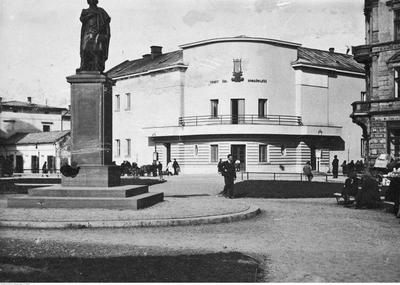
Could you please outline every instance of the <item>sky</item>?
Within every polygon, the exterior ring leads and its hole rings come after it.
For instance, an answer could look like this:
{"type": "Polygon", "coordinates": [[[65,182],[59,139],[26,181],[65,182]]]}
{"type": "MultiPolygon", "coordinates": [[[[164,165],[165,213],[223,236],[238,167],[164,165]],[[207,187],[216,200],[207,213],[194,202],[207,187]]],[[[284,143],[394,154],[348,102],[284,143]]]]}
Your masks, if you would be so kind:
{"type": "MultiPolygon", "coordinates": [[[[150,45],[161,45],[164,53],[179,49],[179,45],[212,38],[237,36],[242,35],[275,39],[299,43],[306,47],[328,50],[331,46],[338,52],[346,52],[347,47],[364,44],[365,30],[364,25],[363,0],[99,0],[98,6],[104,8],[111,17],[111,39],[106,70],[126,60],[136,59],[150,52],[150,45]]],[[[67,76],[74,74],[80,63],[79,49],[81,24],[79,18],[82,9],[88,6],[86,0],[0,0],[0,96],[4,101],[15,100],[26,101],[26,97],[31,96],[33,103],[44,104],[51,106],[67,107],[70,101],[70,86],[66,81],[67,76]]]]}

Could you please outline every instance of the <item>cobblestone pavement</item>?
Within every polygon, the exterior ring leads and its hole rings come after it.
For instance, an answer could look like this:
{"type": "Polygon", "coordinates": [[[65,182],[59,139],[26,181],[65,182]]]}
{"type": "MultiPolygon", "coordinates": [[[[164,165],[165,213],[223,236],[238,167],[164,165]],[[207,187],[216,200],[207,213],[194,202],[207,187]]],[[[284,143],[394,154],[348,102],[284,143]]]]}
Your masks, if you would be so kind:
{"type": "MultiPolygon", "coordinates": [[[[262,213],[254,219],[226,224],[155,228],[54,230],[0,229],[0,242],[5,240],[32,241],[39,245],[47,242],[90,244],[101,245],[105,248],[114,247],[128,248],[132,254],[185,254],[238,251],[255,257],[263,263],[267,281],[283,282],[400,282],[400,224],[394,215],[381,210],[358,210],[337,205],[335,198],[322,199],[236,199],[260,207],[262,213]]],[[[176,195],[211,194],[220,191],[222,182],[217,179],[186,178],[172,177],[169,182],[155,186],[160,188],[155,190],[151,186],[151,191],[158,191],[163,188],[167,195],[176,195]]],[[[97,253],[102,256],[123,254],[122,249],[97,253]]],[[[30,255],[29,248],[19,250],[18,255],[30,255]]],[[[50,249],[39,254],[44,255],[56,254],[50,249]]],[[[74,255],[80,255],[79,249],[74,249],[74,255]]]]}

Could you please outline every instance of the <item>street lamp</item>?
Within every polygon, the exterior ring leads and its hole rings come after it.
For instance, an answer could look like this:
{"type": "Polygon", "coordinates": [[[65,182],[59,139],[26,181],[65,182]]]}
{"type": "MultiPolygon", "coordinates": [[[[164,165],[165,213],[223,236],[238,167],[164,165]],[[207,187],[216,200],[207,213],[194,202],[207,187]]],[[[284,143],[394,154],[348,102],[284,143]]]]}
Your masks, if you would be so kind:
{"type": "Polygon", "coordinates": [[[157,161],[158,159],[158,155],[156,147],[156,143],[155,136],[156,138],[156,133],[154,133],[153,132],[152,137],[154,144],[153,160],[153,161],[157,161]]]}

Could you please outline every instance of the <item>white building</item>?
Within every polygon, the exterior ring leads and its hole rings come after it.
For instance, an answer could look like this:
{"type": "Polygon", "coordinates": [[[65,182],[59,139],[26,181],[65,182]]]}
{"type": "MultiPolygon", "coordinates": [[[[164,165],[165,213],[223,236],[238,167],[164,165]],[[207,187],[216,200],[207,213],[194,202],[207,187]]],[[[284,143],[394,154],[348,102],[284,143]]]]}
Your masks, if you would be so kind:
{"type": "Polygon", "coordinates": [[[351,56],[334,52],[303,48],[300,44],[271,39],[242,37],[211,39],[183,45],[177,51],[162,54],[161,47],[153,46],[150,54],[136,60],[126,61],[111,69],[107,74],[117,81],[113,91],[114,112],[113,117],[114,159],[118,164],[125,160],[136,162],[140,165],[149,164],[157,157],[165,165],[166,161],[176,158],[184,173],[215,173],[219,159],[226,159],[227,154],[232,153],[235,160],[240,159],[242,171],[275,171],[299,172],[307,161],[311,161],[315,169],[327,172],[334,155],[338,155],[339,161],[361,159],[360,146],[361,130],[350,121],[351,104],[364,89],[364,70],[351,56]]]}
{"type": "Polygon", "coordinates": [[[27,97],[27,102],[15,101],[3,101],[0,96],[0,156],[11,159],[15,173],[32,172],[37,172],[46,161],[49,170],[54,171],[60,168],[61,159],[69,159],[69,152],[70,124],[71,118],[70,111],[65,108],[54,107],[32,103],[32,97],[27,97]]]}
{"type": "Polygon", "coordinates": [[[41,172],[42,167],[45,162],[50,173],[58,171],[63,161],[70,161],[70,130],[65,131],[38,132],[34,133],[18,133],[5,140],[3,144],[0,147],[0,153],[5,157],[10,158],[14,163],[14,173],[37,173],[41,172]]]}

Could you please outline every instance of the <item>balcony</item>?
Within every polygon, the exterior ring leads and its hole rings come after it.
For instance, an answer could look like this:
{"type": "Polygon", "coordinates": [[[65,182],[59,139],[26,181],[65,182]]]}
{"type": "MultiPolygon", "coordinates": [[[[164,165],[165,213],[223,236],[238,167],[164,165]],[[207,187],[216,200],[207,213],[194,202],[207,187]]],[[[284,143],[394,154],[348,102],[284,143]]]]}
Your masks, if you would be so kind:
{"type": "Polygon", "coordinates": [[[395,113],[400,112],[400,98],[394,98],[392,99],[373,100],[369,101],[357,101],[352,103],[353,111],[351,115],[352,118],[372,115],[376,114],[395,113]]]}
{"type": "Polygon", "coordinates": [[[359,45],[361,46],[356,46],[352,47],[352,52],[356,61],[363,64],[367,64],[371,60],[370,58],[370,54],[372,50],[370,45],[359,45]]]}
{"type": "Polygon", "coordinates": [[[278,115],[269,115],[260,117],[259,115],[253,115],[250,114],[246,115],[220,115],[215,117],[207,115],[203,116],[195,116],[179,117],[179,126],[194,126],[217,125],[239,124],[262,125],[279,125],[298,126],[302,126],[302,119],[300,116],[278,115]]]}

